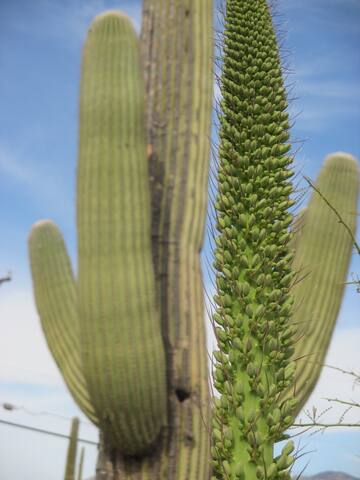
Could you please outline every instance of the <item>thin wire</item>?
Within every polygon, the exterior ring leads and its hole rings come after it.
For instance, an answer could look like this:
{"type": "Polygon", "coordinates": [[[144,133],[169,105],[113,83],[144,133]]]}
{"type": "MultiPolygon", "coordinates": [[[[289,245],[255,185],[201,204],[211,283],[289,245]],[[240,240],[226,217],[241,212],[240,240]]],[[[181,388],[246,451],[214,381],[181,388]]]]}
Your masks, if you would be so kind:
{"type": "MultiPolygon", "coordinates": [[[[0,403],[0,407],[1,405],[5,410],[9,411],[20,410],[30,415],[35,416],[48,416],[52,417],[71,422],[72,418],[57,414],[45,411],[40,411],[42,412],[31,410],[23,406],[18,406],[8,402],[2,402],[4,403],[0,403]]],[[[85,420],[81,420],[81,423],[84,424],[95,427],[92,423],[85,420]]]]}
{"type": "MultiPolygon", "coordinates": [[[[38,428],[25,425],[0,419],[0,423],[7,425],[32,431],[39,433],[50,435],[62,438],[68,439],[72,438],[68,435],[62,434],[55,432],[38,428]]],[[[98,446],[98,443],[90,440],[78,438],[77,441],[79,442],[98,446]]]]}

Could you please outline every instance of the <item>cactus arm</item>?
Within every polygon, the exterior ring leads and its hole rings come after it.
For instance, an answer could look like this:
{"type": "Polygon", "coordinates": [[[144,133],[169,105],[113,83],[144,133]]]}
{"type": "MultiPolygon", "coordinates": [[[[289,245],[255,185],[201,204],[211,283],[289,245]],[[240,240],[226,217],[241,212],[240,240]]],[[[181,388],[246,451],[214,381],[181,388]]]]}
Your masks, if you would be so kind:
{"type": "Polygon", "coordinates": [[[75,470],[77,450],[77,444],[79,425],[79,419],[75,416],[72,421],[70,437],[68,448],[64,480],[75,480],[75,470]]]}
{"type": "Polygon", "coordinates": [[[210,406],[204,320],[203,293],[199,256],[203,235],[207,194],[207,180],[211,110],[212,72],[212,0],[179,1],[145,0],[143,4],[142,48],[147,104],[148,153],[152,202],[152,242],[158,297],[167,352],[169,399],[169,430],[159,451],[149,459],[145,458],[135,466],[128,460],[118,455],[115,466],[109,461],[112,457],[105,447],[100,451],[98,470],[106,479],[119,478],[149,480],[207,480],[209,476],[209,416],[210,406]],[[129,472],[139,471],[138,476],[129,472]]]}
{"type": "MultiPolygon", "coordinates": [[[[295,345],[294,359],[298,359],[299,368],[295,380],[295,390],[298,403],[296,414],[300,412],[314,388],[320,375],[335,325],[343,296],[348,268],[351,256],[353,241],[349,233],[339,221],[335,214],[315,190],[307,207],[300,238],[296,245],[294,267],[304,278],[294,286],[295,305],[292,320],[298,331],[299,340],[295,345]]],[[[353,234],[356,230],[356,210],[359,187],[359,171],[356,159],[349,154],[337,153],[327,157],[316,182],[316,187],[338,212],[353,234]]],[[[289,396],[294,394],[292,389],[289,396]]]]}
{"type": "Polygon", "coordinates": [[[83,54],[80,95],[80,128],[78,166],[78,194],[77,213],[79,268],[79,315],[83,369],[90,397],[106,439],[112,447],[130,455],[140,454],[152,447],[166,421],[166,407],[167,395],[164,350],[159,316],[156,308],[155,285],[151,252],[150,221],[150,197],[147,172],[144,120],[144,96],[138,42],[135,32],[128,18],[116,12],[109,12],[97,17],[89,30],[83,54]]]}
{"type": "Polygon", "coordinates": [[[274,458],[273,447],[283,429],[291,423],[292,402],[279,402],[278,397],[291,382],[295,363],[289,361],[293,339],[289,328],[292,301],[290,286],[292,280],[289,226],[293,218],[287,211],[292,203],[289,198],[292,189],[289,150],[289,128],[286,99],[276,39],[268,6],[266,0],[227,0],[226,5],[223,58],[220,145],[218,180],[219,191],[216,204],[218,235],[216,239],[215,262],[217,288],[215,321],[218,349],[215,354],[214,384],[221,397],[215,401],[212,454],[215,479],[236,479],[257,480],[277,478],[280,470],[284,479],[289,478],[288,468],[294,461],[290,454],[294,446],[289,442],[279,459],[274,458]]]}
{"type": "Polygon", "coordinates": [[[76,303],[76,287],[69,259],[62,235],[55,224],[50,221],[40,221],[33,226],[29,237],[29,252],[35,299],[43,331],[49,348],[62,374],[64,380],[75,401],[90,420],[97,424],[96,416],[88,395],[82,369],[80,355],[80,343],[78,319],[76,303]]]}

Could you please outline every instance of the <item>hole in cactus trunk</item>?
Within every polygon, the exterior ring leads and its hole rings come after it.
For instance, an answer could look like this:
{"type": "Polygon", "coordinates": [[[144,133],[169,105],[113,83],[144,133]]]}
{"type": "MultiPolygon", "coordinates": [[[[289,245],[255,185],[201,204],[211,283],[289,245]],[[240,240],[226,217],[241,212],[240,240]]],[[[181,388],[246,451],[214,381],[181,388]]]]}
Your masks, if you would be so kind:
{"type": "Polygon", "coordinates": [[[175,391],[177,398],[181,403],[190,397],[190,392],[182,388],[177,388],[175,391]]]}

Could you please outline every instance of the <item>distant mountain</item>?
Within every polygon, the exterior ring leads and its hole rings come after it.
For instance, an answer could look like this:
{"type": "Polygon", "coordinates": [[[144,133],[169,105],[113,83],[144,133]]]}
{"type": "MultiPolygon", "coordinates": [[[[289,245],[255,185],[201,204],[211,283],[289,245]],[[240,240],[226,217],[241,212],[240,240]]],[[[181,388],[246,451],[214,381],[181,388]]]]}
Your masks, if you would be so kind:
{"type": "Polygon", "coordinates": [[[301,477],[302,480],[360,480],[360,478],[345,473],[339,472],[326,471],[312,476],[309,476],[301,477]]]}
{"type": "MultiPolygon", "coordinates": [[[[338,472],[327,471],[327,472],[318,473],[318,474],[311,476],[307,476],[301,477],[301,480],[360,480],[360,477],[355,477],[346,473],[338,472]]],[[[90,478],[86,480],[95,480],[95,476],[90,478]]]]}

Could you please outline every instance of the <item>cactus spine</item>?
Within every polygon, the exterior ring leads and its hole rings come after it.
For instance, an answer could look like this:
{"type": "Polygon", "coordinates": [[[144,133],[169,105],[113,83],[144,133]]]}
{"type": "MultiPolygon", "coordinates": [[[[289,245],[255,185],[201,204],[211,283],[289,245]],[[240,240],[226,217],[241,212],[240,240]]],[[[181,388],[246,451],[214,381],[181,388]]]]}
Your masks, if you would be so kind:
{"type": "MultiPolygon", "coordinates": [[[[331,338],[342,300],[348,267],[352,250],[352,239],[342,224],[339,223],[337,217],[317,192],[313,192],[296,235],[300,238],[296,243],[295,255],[293,267],[299,278],[304,278],[295,284],[293,291],[295,302],[292,321],[297,330],[296,336],[300,339],[295,344],[294,358],[298,359],[298,367],[294,386],[288,393],[289,397],[294,395],[294,390],[298,400],[297,413],[302,409],[317,382],[331,338]]],[[[327,156],[315,186],[337,211],[354,234],[356,230],[356,211],[359,189],[358,162],[351,155],[340,152],[327,156]]]]}
{"type": "Polygon", "coordinates": [[[290,166],[287,104],[276,40],[268,6],[265,0],[228,0],[226,9],[223,56],[220,144],[218,183],[219,191],[216,204],[218,236],[216,240],[215,263],[217,288],[215,321],[219,350],[214,353],[215,361],[214,384],[221,396],[216,400],[213,424],[213,449],[214,479],[250,479],[276,478],[280,471],[283,478],[291,478],[287,471],[293,462],[293,443],[288,443],[278,459],[273,458],[273,445],[292,421],[293,401],[278,402],[279,395],[291,384],[295,366],[289,359],[292,353],[293,334],[290,323],[293,299],[290,293],[290,285],[293,277],[290,266],[292,255],[289,247],[291,216],[287,211],[293,202],[288,198],[292,191],[290,166]]]}
{"type": "Polygon", "coordinates": [[[75,480],[75,467],[76,463],[77,445],[79,425],[79,419],[75,416],[72,421],[70,437],[69,445],[68,446],[67,457],[65,473],[64,480],[75,480]]]}

